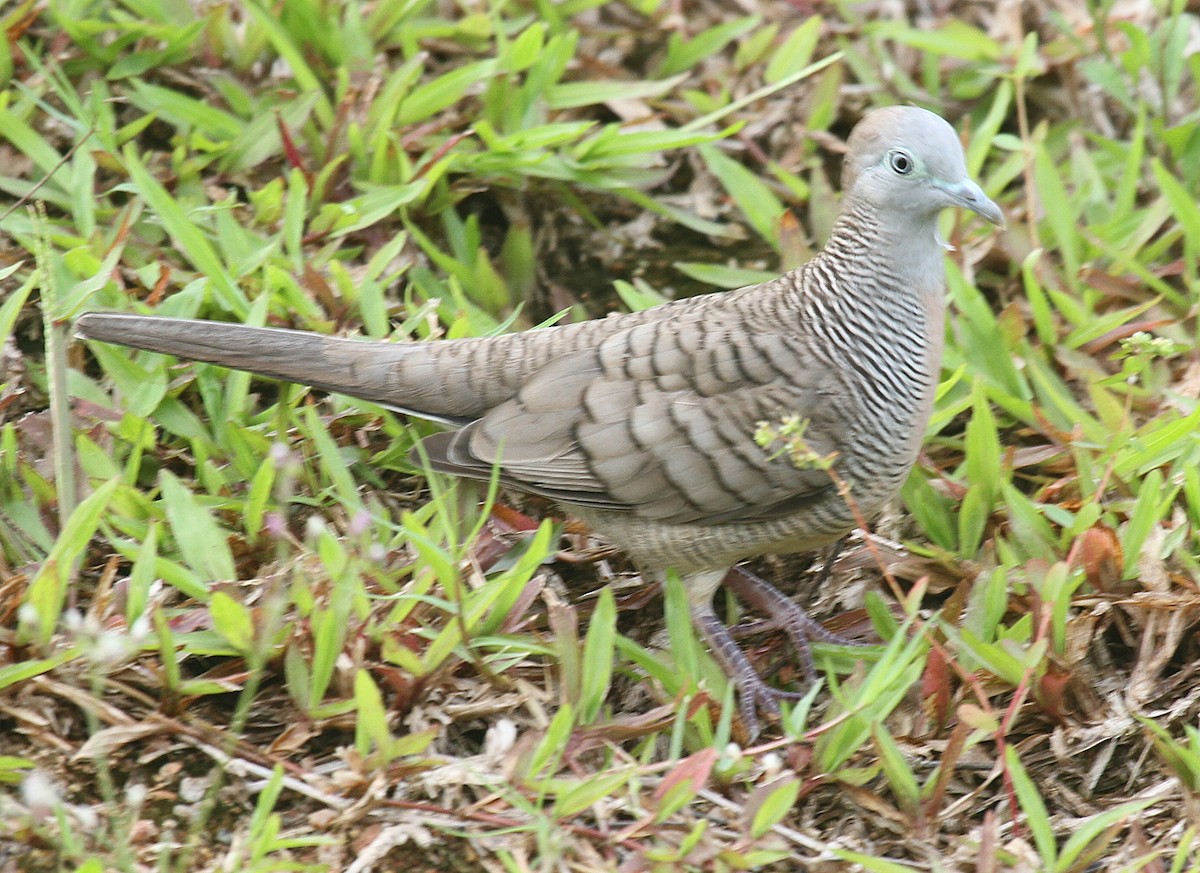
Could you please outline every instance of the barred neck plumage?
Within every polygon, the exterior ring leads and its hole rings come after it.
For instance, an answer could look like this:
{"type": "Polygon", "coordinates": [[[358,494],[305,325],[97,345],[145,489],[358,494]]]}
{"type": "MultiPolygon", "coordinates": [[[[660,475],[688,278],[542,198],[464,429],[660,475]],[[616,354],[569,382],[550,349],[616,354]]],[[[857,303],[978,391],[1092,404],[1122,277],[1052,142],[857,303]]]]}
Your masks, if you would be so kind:
{"type": "Polygon", "coordinates": [[[944,270],[942,250],[932,226],[910,226],[898,231],[887,231],[874,210],[852,203],[842,213],[823,251],[799,270],[796,302],[806,329],[803,339],[813,354],[839,373],[857,374],[864,404],[877,409],[876,422],[891,421],[894,413],[912,416],[936,380],[937,365],[930,361],[940,356],[944,314],[944,270]]]}
{"type": "Polygon", "coordinates": [[[944,273],[943,246],[937,237],[936,216],[926,223],[917,218],[905,222],[881,221],[877,209],[869,203],[852,202],[845,205],[822,252],[815,261],[819,261],[821,270],[856,278],[865,281],[848,283],[817,283],[829,291],[840,285],[842,294],[848,289],[870,294],[923,294],[935,287],[940,289],[944,273]]]}

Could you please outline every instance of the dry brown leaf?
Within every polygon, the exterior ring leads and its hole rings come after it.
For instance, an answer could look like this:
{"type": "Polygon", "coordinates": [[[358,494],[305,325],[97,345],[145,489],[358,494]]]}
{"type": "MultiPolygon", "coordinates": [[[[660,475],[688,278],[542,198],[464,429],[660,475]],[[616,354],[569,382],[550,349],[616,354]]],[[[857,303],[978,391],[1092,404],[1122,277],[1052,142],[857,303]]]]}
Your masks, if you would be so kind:
{"type": "Polygon", "coordinates": [[[138,741],[163,732],[166,726],[154,719],[133,724],[123,724],[103,729],[92,735],[78,750],[72,757],[73,761],[89,760],[99,755],[109,755],[129,743],[138,741]]]}

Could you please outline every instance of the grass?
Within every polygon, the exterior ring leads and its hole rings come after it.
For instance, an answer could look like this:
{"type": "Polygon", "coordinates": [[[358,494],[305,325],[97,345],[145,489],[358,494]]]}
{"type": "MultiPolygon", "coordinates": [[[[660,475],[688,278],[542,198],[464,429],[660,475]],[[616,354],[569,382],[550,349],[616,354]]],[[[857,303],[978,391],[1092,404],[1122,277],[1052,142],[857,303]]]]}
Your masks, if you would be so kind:
{"type": "MultiPolygon", "coordinates": [[[[622,2],[435,4],[429,0],[211,5],[19,0],[0,18],[0,562],[0,866],[39,870],[662,870],[792,869],[816,858],[870,870],[1198,870],[1196,621],[1200,572],[1200,364],[1197,357],[1200,243],[1197,19],[1180,3],[1069,2],[1020,12],[893,18],[871,4],[837,5],[818,18],[791,6],[622,2]],[[839,565],[829,590],[812,592],[802,565],[767,561],[762,568],[842,627],[872,623],[886,642],[867,651],[819,650],[827,680],[756,747],[737,747],[730,690],[693,633],[678,584],[655,596],[623,562],[537,500],[423,477],[405,455],[428,427],[373,406],[149,354],[70,342],[70,322],[84,309],[151,311],[409,340],[482,335],[755,281],[806,259],[834,216],[839,143],[864,107],[910,100],[940,110],[967,134],[970,169],[1008,213],[1006,232],[947,217],[950,322],[943,380],[924,453],[895,511],[839,565]]],[[[779,640],[763,635],[748,646],[763,667],[775,661],[779,640]]]]}

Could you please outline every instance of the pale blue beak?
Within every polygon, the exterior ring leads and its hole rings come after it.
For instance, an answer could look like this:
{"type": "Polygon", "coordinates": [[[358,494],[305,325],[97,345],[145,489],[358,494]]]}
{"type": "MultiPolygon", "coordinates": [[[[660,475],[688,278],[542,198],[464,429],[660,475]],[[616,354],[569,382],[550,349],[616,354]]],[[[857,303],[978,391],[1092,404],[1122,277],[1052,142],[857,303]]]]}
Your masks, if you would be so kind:
{"type": "Polygon", "coordinates": [[[992,224],[1002,228],[1006,227],[1003,213],[996,203],[986,196],[978,184],[969,178],[965,178],[955,183],[943,183],[939,186],[959,205],[973,212],[992,224]]]}

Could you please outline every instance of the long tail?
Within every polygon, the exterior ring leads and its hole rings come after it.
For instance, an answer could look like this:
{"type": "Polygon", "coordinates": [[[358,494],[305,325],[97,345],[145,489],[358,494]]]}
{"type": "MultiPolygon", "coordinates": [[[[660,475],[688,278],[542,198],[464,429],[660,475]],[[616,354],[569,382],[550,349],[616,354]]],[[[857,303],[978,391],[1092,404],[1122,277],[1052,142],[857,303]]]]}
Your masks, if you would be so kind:
{"type": "Polygon", "coordinates": [[[109,313],[86,313],[76,323],[75,332],[78,337],[174,355],[186,359],[202,361],[372,401],[427,418],[457,424],[467,417],[440,409],[436,400],[426,408],[431,389],[420,377],[424,369],[420,346],[331,337],[309,332],[199,320],[109,313]]]}

